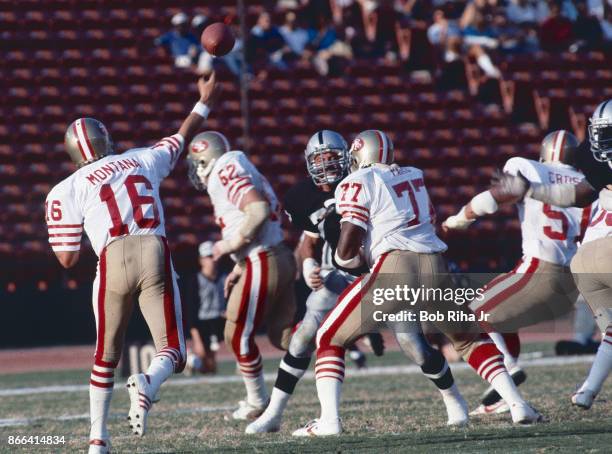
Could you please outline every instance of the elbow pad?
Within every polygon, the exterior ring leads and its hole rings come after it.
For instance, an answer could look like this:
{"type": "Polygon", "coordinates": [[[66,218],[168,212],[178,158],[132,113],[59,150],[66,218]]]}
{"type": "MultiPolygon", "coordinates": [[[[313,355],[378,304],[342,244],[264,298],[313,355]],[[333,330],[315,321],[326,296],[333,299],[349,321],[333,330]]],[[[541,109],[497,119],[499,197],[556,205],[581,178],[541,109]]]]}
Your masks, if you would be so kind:
{"type": "Polygon", "coordinates": [[[471,207],[474,213],[478,216],[483,216],[487,214],[492,214],[496,212],[498,208],[498,204],[492,195],[490,191],[485,191],[472,198],[471,202],[471,207]]]}
{"type": "Polygon", "coordinates": [[[239,234],[247,241],[251,241],[256,235],[270,215],[270,207],[267,201],[255,201],[257,202],[252,202],[246,205],[244,209],[245,216],[239,230],[239,234]]]}
{"type": "Polygon", "coordinates": [[[532,183],[530,188],[526,195],[527,197],[560,207],[570,207],[575,205],[576,197],[576,186],[572,184],[548,184],[532,183]]]}

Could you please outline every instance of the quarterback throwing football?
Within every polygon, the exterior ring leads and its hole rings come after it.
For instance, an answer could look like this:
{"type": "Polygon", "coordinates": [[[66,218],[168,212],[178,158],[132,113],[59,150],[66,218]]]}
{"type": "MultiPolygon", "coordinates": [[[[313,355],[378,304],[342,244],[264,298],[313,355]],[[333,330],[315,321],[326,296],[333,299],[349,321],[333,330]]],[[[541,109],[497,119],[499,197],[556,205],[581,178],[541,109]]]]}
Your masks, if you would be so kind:
{"type": "Polygon", "coordinates": [[[172,373],[181,371],[184,367],[185,349],[180,298],[165,233],[163,210],[159,194],[160,183],[172,170],[180,157],[185,141],[190,141],[201,126],[219,90],[213,73],[207,82],[201,79],[198,83],[200,99],[177,133],[163,139],[154,146],[129,150],[121,154],[115,154],[109,133],[101,122],[91,118],[78,118],[67,128],[64,147],[78,168],[74,173],[54,187],[47,196],[45,206],[50,245],[61,264],[68,269],[78,263],[82,234],[84,230],[99,258],[93,289],[93,303],[97,332],[95,359],[90,380],[90,453],[108,453],[110,449],[107,421],[114,381],[114,372],[120,358],[128,322],[137,301],[151,332],[157,352],[145,374],[131,375],[127,383],[130,399],[129,424],[135,435],[143,435],[146,430],[147,416],[160,386],[172,373]]]}

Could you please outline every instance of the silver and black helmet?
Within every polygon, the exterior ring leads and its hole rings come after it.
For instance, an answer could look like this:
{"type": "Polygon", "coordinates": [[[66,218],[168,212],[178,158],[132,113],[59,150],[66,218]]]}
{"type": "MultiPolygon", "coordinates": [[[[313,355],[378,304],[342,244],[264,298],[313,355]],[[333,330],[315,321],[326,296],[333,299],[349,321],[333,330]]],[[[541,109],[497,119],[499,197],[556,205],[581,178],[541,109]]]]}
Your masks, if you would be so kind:
{"type": "Polygon", "coordinates": [[[333,184],[341,180],[346,176],[349,164],[348,153],[348,146],[345,140],[339,133],[329,130],[321,130],[313,135],[309,140],[305,152],[305,158],[308,171],[315,185],[333,184]]]}
{"type": "Polygon", "coordinates": [[[590,123],[588,129],[591,150],[596,160],[603,162],[612,161],[612,98],[598,105],[590,119],[590,123]]]}

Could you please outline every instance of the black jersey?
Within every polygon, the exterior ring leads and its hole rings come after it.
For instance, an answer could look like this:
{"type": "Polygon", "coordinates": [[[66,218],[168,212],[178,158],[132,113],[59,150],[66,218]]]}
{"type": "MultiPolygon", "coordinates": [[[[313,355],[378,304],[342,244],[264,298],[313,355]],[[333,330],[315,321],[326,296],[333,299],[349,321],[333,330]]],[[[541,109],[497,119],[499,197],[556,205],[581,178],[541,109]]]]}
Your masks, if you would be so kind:
{"type": "Polygon", "coordinates": [[[576,163],[575,167],[579,169],[585,176],[585,178],[592,186],[598,192],[609,184],[612,184],[612,166],[607,162],[601,162],[596,160],[590,149],[590,144],[588,140],[586,140],[581,143],[577,152],[576,163]]]}
{"type": "Polygon", "coordinates": [[[325,192],[315,185],[311,179],[307,178],[299,182],[288,190],[284,199],[284,208],[293,225],[297,228],[317,235],[329,244],[334,252],[339,239],[340,231],[340,217],[336,212],[335,205],[334,192],[336,185],[333,185],[330,192],[325,192]]]}

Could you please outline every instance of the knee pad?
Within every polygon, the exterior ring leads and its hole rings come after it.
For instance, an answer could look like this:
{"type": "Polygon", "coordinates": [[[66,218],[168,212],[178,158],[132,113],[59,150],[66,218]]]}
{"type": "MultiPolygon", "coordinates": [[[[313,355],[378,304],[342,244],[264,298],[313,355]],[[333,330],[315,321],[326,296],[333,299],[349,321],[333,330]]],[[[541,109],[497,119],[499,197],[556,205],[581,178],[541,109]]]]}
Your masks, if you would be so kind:
{"type": "Polygon", "coordinates": [[[336,305],[337,299],[339,294],[332,291],[325,287],[323,287],[315,291],[312,291],[308,297],[306,302],[306,306],[308,311],[324,312],[326,313],[332,309],[336,305]]]}
{"type": "Polygon", "coordinates": [[[315,348],[315,340],[318,324],[314,322],[306,316],[297,329],[292,335],[288,350],[293,356],[298,357],[309,355],[315,348]]]}
{"type": "Polygon", "coordinates": [[[432,355],[434,355],[434,349],[427,342],[423,334],[419,333],[396,333],[395,335],[398,343],[402,351],[419,366],[423,366],[432,355]]]}

